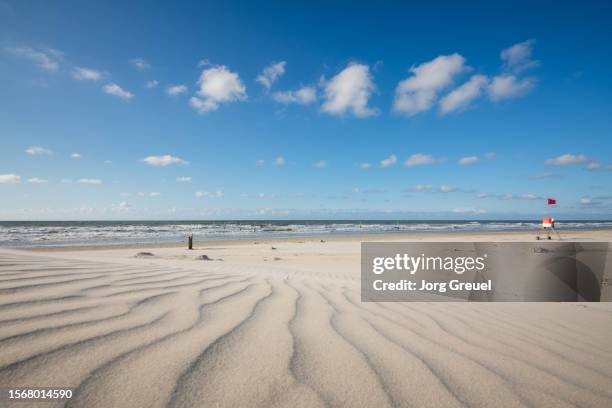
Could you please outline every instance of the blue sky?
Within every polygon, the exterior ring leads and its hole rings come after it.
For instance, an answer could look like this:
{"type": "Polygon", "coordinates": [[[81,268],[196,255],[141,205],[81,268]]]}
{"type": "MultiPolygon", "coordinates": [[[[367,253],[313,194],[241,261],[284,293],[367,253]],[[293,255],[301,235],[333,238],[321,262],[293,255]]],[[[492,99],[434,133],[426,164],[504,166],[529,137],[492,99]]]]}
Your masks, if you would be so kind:
{"type": "Polygon", "coordinates": [[[369,2],[309,2],[299,6],[284,3],[222,2],[167,3],[0,1],[0,220],[56,219],[399,218],[409,219],[528,218],[551,212],[561,218],[609,219],[612,215],[612,47],[612,9],[604,3],[525,3],[456,5],[451,2],[372,6],[369,2]],[[557,198],[558,206],[547,208],[546,197],[557,198]]]}

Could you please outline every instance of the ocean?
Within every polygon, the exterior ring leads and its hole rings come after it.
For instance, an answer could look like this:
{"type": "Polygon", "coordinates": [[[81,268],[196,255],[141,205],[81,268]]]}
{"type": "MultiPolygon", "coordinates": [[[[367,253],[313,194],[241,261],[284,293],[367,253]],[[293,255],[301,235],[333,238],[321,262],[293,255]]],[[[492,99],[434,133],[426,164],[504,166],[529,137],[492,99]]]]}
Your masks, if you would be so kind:
{"type": "MultiPolygon", "coordinates": [[[[514,231],[538,230],[541,224],[532,220],[514,221],[426,221],[420,220],[372,221],[341,220],[335,221],[323,221],[110,221],[0,222],[0,247],[60,246],[77,245],[100,245],[136,243],[171,243],[184,241],[187,235],[194,234],[196,241],[231,239],[257,239],[285,237],[351,235],[390,233],[447,232],[514,231]]],[[[565,221],[558,223],[558,229],[593,229],[612,228],[612,221],[565,221]]]]}

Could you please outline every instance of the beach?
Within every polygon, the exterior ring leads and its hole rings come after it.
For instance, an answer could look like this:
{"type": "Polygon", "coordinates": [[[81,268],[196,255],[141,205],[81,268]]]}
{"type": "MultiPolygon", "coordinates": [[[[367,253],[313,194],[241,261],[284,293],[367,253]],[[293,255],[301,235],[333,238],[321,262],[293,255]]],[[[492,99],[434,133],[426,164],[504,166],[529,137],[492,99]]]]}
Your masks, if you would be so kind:
{"type": "Polygon", "coordinates": [[[612,2],[511,3],[200,1],[160,2],[0,0],[0,136],[0,408],[612,408],[612,54],[605,51],[612,36],[612,2]]]}
{"type": "MultiPolygon", "coordinates": [[[[2,402],[2,406],[133,407],[253,407],[608,407],[612,405],[612,303],[367,303],[360,300],[360,246],[362,241],[535,241],[534,231],[379,234],[324,237],[313,236],[260,239],[197,241],[192,251],[184,243],[103,245],[0,249],[0,388],[70,387],[75,394],[69,402],[2,402]]],[[[561,231],[567,241],[612,241],[612,229],[561,231]]]]}

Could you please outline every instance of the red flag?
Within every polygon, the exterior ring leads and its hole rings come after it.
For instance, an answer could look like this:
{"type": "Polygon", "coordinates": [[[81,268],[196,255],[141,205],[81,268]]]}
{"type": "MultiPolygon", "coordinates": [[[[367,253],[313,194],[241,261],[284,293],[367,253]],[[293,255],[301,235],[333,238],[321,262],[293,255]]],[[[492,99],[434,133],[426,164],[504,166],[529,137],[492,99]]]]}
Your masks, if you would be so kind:
{"type": "Polygon", "coordinates": [[[556,199],[548,198],[548,205],[555,205],[556,203],[556,199]]]}

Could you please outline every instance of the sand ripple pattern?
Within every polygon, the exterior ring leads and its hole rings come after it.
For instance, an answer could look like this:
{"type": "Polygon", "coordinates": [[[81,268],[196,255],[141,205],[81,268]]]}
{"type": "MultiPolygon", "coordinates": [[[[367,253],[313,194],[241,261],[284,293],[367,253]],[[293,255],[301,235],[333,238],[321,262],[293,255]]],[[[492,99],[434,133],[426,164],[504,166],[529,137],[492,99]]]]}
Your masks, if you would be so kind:
{"type": "Polygon", "coordinates": [[[610,309],[574,304],[361,303],[357,277],[275,267],[274,271],[214,264],[197,268],[93,262],[0,252],[0,387],[74,387],[76,396],[67,403],[1,403],[3,407],[178,407],[612,407],[612,313],[610,309]]]}

